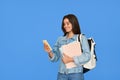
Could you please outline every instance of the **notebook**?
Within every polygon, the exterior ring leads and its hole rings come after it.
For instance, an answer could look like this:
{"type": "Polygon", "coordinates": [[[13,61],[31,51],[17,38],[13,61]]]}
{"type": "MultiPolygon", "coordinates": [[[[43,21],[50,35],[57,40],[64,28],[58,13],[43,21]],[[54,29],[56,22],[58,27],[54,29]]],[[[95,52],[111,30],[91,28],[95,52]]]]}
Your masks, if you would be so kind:
{"type": "MultiPolygon", "coordinates": [[[[80,43],[81,42],[75,41],[73,42],[72,42],[68,44],[64,45],[61,47],[62,51],[62,53],[67,54],[65,55],[69,55],[68,56],[73,58],[75,56],[80,56],[82,53],[80,43]]],[[[76,64],[73,62],[72,62],[65,64],[67,66],[65,67],[69,69],[70,68],[76,67],[76,64]]],[[[64,57],[64,56],[63,55],[63,57],[64,57]]]]}

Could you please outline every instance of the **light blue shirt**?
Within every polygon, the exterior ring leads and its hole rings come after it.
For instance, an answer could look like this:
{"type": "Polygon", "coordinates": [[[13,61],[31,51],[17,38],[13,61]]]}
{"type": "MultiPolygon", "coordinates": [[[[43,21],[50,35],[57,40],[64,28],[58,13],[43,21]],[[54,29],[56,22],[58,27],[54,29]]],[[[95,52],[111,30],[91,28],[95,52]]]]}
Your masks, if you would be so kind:
{"type": "Polygon", "coordinates": [[[83,34],[81,38],[82,51],[83,49],[82,55],[73,57],[74,61],[77,66],[77,67],[72,68],[68,69],[66,69],[66,67],[64,63],[62,61],[62,55],[60,49],[61,46],[69,43],[77,40],[78,39],[78,35],[76,33],[72,38],[68,38],[65,36],[59,37],[54,46],[53,47],[53,51],[52,49],[53,55],[53,57],[49,59],[53,62],[57,62],[56,61],[60,60],[59,71],[61,73],[67,73],[65,74],[70,73],[76,73],[83,72],[83,67],[80,65],[82,65],[89,61],[91,56],[90,55],[90,51],[89,46],[87,40],[87,39],[83,34]]]}

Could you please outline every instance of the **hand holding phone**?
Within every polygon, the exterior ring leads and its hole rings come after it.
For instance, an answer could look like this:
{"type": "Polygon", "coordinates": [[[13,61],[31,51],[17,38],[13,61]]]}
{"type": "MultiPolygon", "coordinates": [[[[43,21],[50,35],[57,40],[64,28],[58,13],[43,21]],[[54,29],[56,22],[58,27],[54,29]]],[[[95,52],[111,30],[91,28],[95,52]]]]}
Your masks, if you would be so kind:
{"type": "Polygon", "coordinates": [[[52,49],[47,40],[43,40],[44,48],[46,52],[50,52],[52,49]]]}

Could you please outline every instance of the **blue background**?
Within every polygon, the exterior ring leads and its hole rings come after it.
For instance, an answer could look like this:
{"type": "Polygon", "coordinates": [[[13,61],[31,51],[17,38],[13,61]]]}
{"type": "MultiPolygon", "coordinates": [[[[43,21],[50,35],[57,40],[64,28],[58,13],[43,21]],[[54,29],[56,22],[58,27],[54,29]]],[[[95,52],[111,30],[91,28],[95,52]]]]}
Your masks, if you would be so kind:
{"type": "Polygon", "coordinates": [[[120,32],[120,1],[118,0],[0,0],[0,80],[56,80],[59,62],[55,63],[50,62],[48,58],[47,53],[44,51],[42,41],[43,39],[47,39],[51,46],[53,46],[56,41],[58,37],[63,35],[63,33],[61,29],[61,23],[63,16],[70,13],[75,14],[78,18],[81,28],[82,33],[86,34],[87,37],[94,37],[95,40],[97,45],[96,46],[96,51],[98,58],[98,60],[96,68],[89,72],[90,73],[85,74],[85,80],[119,80],[120,78],[119,73],[120,75],[120,61],[119,56],[120,56],[119,52],[120,48],[120,40],[119,36],[120,32]]]}

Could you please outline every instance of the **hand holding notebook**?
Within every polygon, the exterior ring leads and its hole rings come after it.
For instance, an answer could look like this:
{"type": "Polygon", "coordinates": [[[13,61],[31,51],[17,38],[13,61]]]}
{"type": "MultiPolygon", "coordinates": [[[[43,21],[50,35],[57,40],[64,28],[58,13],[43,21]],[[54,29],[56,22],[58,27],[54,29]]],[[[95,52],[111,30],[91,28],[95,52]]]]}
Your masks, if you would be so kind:
{"type": "MultiPolygon", "coordinates": [[[[65,55],[69,55],[68,56],[73,58],[75,56],[80,56],[82,52],[81,53],[81,49],[80,42],[76,41],[75,41],[73,42],[72,42],[66,45],[64,45],[60,48],[62,48],[62,53],[67,54],[65,55]]],[[[75,63],[73,62],[72,62],[65,64],[67,69],[68,68],[76,67],[75,63]]]]}

